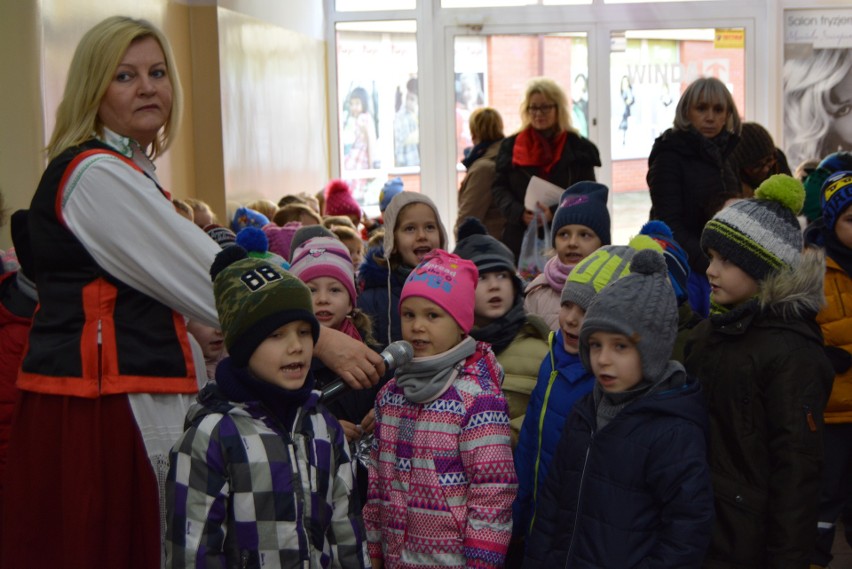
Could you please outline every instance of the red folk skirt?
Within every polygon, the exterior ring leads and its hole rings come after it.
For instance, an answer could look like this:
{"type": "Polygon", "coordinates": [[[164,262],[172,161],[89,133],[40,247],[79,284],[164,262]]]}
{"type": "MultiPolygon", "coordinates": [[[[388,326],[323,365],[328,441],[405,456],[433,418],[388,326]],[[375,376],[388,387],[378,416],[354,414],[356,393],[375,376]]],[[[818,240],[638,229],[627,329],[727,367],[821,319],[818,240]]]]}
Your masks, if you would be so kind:
{"type": "Polygon", "coordinates": [[[90,399],[22,391],[12,428],[5,478],[3,501],[0,507],[0,566],[19,569],[58,567],[69,569],[117,568],[140,569],[159,569],[162,555],[158,484],[126,395],[113,395],[90,399]]]}

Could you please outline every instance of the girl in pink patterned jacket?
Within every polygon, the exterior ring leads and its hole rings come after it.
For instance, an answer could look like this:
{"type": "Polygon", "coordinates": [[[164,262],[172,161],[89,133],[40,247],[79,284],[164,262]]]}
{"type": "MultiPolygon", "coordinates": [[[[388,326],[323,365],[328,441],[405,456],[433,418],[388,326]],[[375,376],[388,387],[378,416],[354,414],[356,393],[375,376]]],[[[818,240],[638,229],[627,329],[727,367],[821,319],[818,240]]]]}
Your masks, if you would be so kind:
{"type": "Polygon", "coordinates": [[[412,344],[415,355],[378,394],[376,405],[376,434],[371,453],[368,498],[363,513],[373,567],[389,569],[429,567],[471,568],[502,568],[511,533],[511,506],[518,486],[511,453],[508,408],[500,387],[504,375],[489,345],[467,336],[473,324],[474,296],[478,273],[474,263],[438,249],[429,253],[405,281],[400,302],[403,338],[412,344]]]}

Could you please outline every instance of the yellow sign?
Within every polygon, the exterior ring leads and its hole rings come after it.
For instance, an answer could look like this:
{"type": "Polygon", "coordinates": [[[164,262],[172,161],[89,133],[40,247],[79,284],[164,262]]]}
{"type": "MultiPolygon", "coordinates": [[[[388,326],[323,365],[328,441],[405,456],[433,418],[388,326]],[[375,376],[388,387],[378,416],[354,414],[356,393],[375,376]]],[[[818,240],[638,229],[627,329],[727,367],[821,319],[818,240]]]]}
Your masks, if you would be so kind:
{"type": "Polygon", "coordinates": [[[745,32],[744,28],[720,28],[715,30],[714,39],[714,48],[722,49],[727,48],[733,48],[740,49],[744,48],[745,32]]]}

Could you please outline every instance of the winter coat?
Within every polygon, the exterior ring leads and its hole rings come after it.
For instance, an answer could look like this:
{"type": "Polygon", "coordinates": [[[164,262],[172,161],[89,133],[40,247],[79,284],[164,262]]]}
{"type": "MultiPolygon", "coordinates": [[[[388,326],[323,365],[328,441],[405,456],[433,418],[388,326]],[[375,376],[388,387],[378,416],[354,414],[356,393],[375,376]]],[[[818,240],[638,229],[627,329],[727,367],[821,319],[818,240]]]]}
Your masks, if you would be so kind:
{"type": "Polygon", "coordinates": [[[738,142],[738,136],[730,135],[724,148],[720,151],[712,141],[692,128],[686,131],[669,129],[656,139],[648,160],[649,169],[646,178],[652,202],[650,218],[664,221],[671,228],[675,238],[688,254],[689,264],[693,271],[703,276],[708,266],[706,258],[700,247],[700,237],[704,226],[721,207],[727,199],[740,196],[741,189],[737,176],[726,159],[738,142]]]}
{"type": "Polygon", "coordinates": [[[536,276],[527,286],[525,290],[524,309],[529,314],[535,314],[544,320],[550,330],[555,331],[559,330],[559,314],[561,307],[561,293],[554,290],[549,284],[545,275],[543,273],[536,276]]]}
{"type": "Polygon", "coordinates": [[[815,317],[823,301],[823,254],[807,250],[795,271],[778,271],[760,283],[759,296],[724,314],[714,315],[696,326],[686,349],[686,370],[700,379],[708,404],[710,419],[710,463],[715,494],[716,522],[706,567],[767,568],[807,567],[816,534],[822,455],[823,412],[835,373],[824,353],[820,330],[815,317]]]}
{"type": "Polygon", "coordinates": [[[660,388],[630,403],[602,429],[596,429],[596,406],[593,394],[589,394],[576,404],[568,420],[553,463],[542,491],[533,530],[528,540],[524,568],[569,567],[573,569],[699,568],[709,543],[713,517],[712,489],[707,461],[707,413],[697,380],[686,377],[681,364],[671,363],[666,373],[681,376],[669,386],[660,388]]]}
{"type": "Polygon", "coordinates": [[[513,153],[517,134],[506,138],[502,142],[496,160],[496,176],[492,190],[494,203],[504,214],[507,220],[502,240],[518,258],[524,233],[526,229],[522,219],[525,208],[523,203],[531,176],[535,175],[565,189],[578,181],[595,181],[594,167],[601,165],[598,149],[591,141],[569,131],[561,157],[548,174],[535,167],[517,167],[512,164],[513,153]]]}
{"type": "Polygon", "coordinates": [[[502,389],[508,405],[513,447],[517,445],[519,435],[528,407],[531,394],[536,385],[541,362],[548,352],[548,331],[543,320],[533,315],[527,315],[527,321],[520,329],[510,344],[496,356],[504,372],[502,389]]]}
{"type": "MultiPolygon", "coordinates": [[[[33,313],[36,307],[36,302],[26,296],[16,288],[16,272],[8,272],[0,275],[0,473],[4,473],[14,408],[19,396],[16,380],[27,341],[33,313]]],[[[2,477],[0,477],[0,489],[2,489],[2,477]]]]}
{"type": "MultiPolygon", "coordinates": [[[[171,452],[166,494],[169,513],[167,521],[167,567],[269,567],[284,568],[369,567],[362,523],[357,514],[357,497],[352,501],[354,468],[342,428],[327,409],[317,403],[320,392],[314,391],[298,412],[293,426],[284,425],[259,401],[234,402],[227,400],[219,385],[211,382],[199,395],[199,403],[191,408],[187,417],[188,428],[171,452]]],[[[222,363],[217,369],[217,382],[221,380],[222,363]]]]}
{"type": "MultiPolygon", "coordinates": [[[[817,316],[824,338],[825,345],[841,348],[848,352],[852,352],[852,278],[831,258],[827,256],[824,289],[826,300],[826,305],[817,316]]],[[[852,368],[835,376],[829,400],[825,410],[825,420],[826,424],[852,423],[852,368]]]]}
{"type": "Polygon", "coordinates": [[[684,301],[678,307],[678,331],[671,357],[674,360],[684,364],[684,350],[694,327],[698,325],[703,320],[693,309],[688,301],[684,301]]]}
{"type": "Polygon", "coordinates": [[[518,494],[513,506],[513,535],[520,537],[528,534],[539,503],[538,495],[544,484],[548,470],[555,453],[566,419],[577,401],[593,390],[594,376],[584,368],[579,356],[565,352],[562,331],[552,332],[548,339],[549,351],[541,363],[537,382],[531,396],[519,437],[519,442],[515,452],[515,463],[519,484],[518,494]]]}
{"type": "Polygon", "coordinates": [[[502,140],[498,140],[491,144],[483,155],[474,161],[470,166],[460,185],[458,195],[458,210],[456,228],[468,217],[475,217],[481,221],[487,229],[489,235],[497,239],[501,238],[506,221],[504,214],[493,201],[491,188],[496,175],[496,166],[495,162],[502,140]]]}
{"type": "Polygon", "coordinates": [[[383,258],[384,251],[382,246],[368,251],[358,273],[358,282],[359,292],[357,302],[358,307],[372,319],[373,325],[373,333],[377,343],[377,347],[381,350],[391,343],[402,339],[399,309],[400,297],[404,281],[397,272],[391,271],[386,267],[379,264],[376,258],[383,258]],[[388,333],[388,325],[389,321],[391,329],[389,338],[388,333]],[[390,300],[389,298],[388,287],[390,287],[390,300]]]}
{"type": "Polygon", "coordinates": [[[372,450],[368,501],[363,510],[371,558],[382,558],[386,569],[422,567],[479,568],[501,568],[511,535],[511,504],[518,487],[509,442],[509,423],[505,400],[499,386],[502,373],[489,344],[477,341],[475,353],[464,361],[462,369],[447,390],[431,403],[419,404],[408,401],[394,378],[379,392],[376,408],[376,432],[372,450]]]}

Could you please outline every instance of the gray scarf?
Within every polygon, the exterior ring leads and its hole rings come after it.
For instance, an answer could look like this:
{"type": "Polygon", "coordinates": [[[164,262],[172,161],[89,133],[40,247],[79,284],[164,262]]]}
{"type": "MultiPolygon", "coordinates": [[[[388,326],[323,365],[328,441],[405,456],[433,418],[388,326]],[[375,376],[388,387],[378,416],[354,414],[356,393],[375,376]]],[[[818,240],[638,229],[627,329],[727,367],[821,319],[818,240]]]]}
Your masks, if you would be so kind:
{"type": "Polygon", "coordinates": [[[628,404],[652,393],[679,386],[685,384],[686,376],[683,366],[678,361],[670,360],[660,377],[655,381],[643,379],[634,389],[618,393],[606,393],[596,381],[593,390],[593,397],[596,404],[596,426],[598,431],[610,423],[628,404]]]}
{"type": "Polygon", "coordinates": [[[460,371],[464,361],[475,352],[476,342],[471,336],[467,336],[456,346],[445,352],[431,356],[413,358],[409,363],[399,367],[396,376],[397,385],[401,387],[406,398],[411,402],[421,404],[433,401],[446,391],[460,371]]]}

